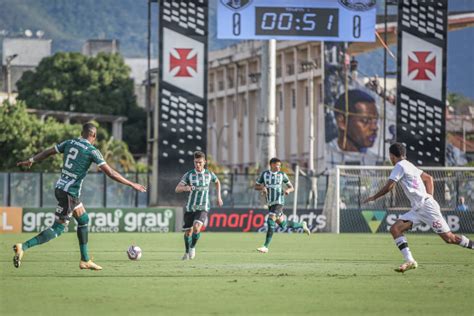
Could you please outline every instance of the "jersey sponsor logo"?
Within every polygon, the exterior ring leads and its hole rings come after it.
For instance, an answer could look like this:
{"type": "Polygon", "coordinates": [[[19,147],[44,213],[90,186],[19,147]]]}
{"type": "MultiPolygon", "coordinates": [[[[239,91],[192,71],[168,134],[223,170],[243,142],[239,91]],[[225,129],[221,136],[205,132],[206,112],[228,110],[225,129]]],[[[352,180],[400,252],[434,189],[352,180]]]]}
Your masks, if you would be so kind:
{"type": "Polygon", "coordinates": [[[209,186],[193,186],[191,187],[192,191],[207,191],[209,190],[209,186]]]}
{"type": "Polygon", "coordinates": [[[199,97],[203,99],[205,91],[204,82],[204,75],[205,71],[204,66],[204,57],[205,44],[188,37],[180,34],[164,26],[163,31],[163,56],[165,56],[163,63],[163,80],[172,85],[199,97]]]}
{"type": "Polygon", "coordinates": [[[442,71],[443,49],[424,40],[406,32],[402,32],[401,84],[406,87],[420,93],[431,97],[441,101],[442,94],[442,71]]]}
{"type": "Polygon", "coordinates": [[[266,187],[272,189],[281,189],[281,184],[267,184],[266,187]]]}
{"type": "Polygon", "coordinates": [[[63,174],[70,177],[74,179],[77,179],[78,177],[77,175],[68,171],[64,169],[62,169],[61,173],[62,171],[62,175],[63,174]]]}
{"type": "Polygon", "coordinates": [[[71,144],[72,143],[74,145],[76,145],[86,150],[88,149],[88,146],[80,141],[72,140],[71,144]]]}

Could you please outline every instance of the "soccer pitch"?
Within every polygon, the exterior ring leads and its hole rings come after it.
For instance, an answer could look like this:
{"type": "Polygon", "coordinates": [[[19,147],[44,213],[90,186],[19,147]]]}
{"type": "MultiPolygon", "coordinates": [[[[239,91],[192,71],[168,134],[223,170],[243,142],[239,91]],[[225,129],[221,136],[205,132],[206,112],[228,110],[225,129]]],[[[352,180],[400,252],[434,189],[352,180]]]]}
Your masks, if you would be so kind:
{"type": "Polygon", "coordinates": [[[264,234],[248,233],[203,233],[197,247],[197,258],[192,261],[180,261],[183,251],[183,234],[90,234],[89,248],[97,263],[104,267],[103,271],[78,270],[79,254],[76,235],[72,233],[65,233],[60,238],[27,251],[20,269],[13,268],[11,245],[30,238],[33,234],[1,235],[1,277],[0,314],[5,315],[55,315],[62,313],[69,315],[102,315],[149,314],[172,315],[195,314],[236,315],[287,314],[327,315],[473,315],[474,303],[472,296],[474,288],[474,251],[446,244],[436,235],[407,235],[410,246],[420,268],[401,274],[392,271],[403,261],[389,234],[314,234],[309,237],[301,234],[275,234],[268,254],[256,253],[255,248],[263,243],[264,234]],[[125,251],[130,244],[137,244],[144,250],[141,261],[129,261],[125,251]]]}

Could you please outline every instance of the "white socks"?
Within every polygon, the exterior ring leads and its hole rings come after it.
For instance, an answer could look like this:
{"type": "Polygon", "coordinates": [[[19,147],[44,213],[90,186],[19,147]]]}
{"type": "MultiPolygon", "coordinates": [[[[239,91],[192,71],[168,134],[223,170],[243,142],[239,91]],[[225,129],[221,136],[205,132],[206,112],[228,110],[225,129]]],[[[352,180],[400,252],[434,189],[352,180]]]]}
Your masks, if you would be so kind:
{"type": "Polygon", "coordinates": [[[401,236],[395,239],[395,243],[400,250],[406,262],[407,261],[415,261],[408,246],[407,240],[406,240],[405,236],[401,236]]]}
{"type": "Polygon", "coordinates": [[[459,244],[460,246],[465,248],[474,249],[473,246],[473,242],[463,235],[461,237],[461,242],[459,244]]]}

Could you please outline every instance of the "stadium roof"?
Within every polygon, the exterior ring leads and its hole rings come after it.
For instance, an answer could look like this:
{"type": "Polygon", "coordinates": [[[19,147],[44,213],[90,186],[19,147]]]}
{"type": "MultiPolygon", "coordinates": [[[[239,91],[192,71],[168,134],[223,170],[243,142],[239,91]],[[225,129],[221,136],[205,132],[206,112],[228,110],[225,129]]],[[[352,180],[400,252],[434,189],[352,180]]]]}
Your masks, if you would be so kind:
{"type": "Polygon", "coordinates": [[[116,122],[123,122],[127,120],[127,117],[123,116],[110,115],[90,113],[73,112],[63,111],[43,110],[27,108],[28,113],[34,114],[41,118],[49,117],[53,117],[61,121],[72,121],[84,123],[89,121],[94,120],[98,122],[107,122],[111,123],[116,122]]]}
{"type": "MultiPolygon", "coordinates": [[[[453,31],[474,26],[474,11],[463,11],[461,12],[451,12],[448,17],[448,30],[453,31]]],[[[378,39],[374,42],[355,42],[350,44],[349,49],[349,53],[352,55],[356,55],[364,53],[383,47],[380,41],[378,39]]],[[[387,45],[397,44],[397,15],[391,15],[387,17],[387,45]]],[[[377,16],[376,32],[383,38],[384,36],[384,27],[383,16],[377,16]]]]}

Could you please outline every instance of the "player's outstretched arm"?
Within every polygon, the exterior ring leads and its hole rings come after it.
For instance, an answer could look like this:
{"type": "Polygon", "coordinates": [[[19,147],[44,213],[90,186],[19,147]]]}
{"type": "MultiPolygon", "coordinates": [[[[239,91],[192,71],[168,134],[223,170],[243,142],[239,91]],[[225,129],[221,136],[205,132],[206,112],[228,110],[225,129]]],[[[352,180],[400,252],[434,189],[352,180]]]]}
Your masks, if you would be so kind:
{"type": "Polygon", "coordinates": [[[427,173],[423,172],[421,175],[421,178],[425,186],[426,190],[426,191],[428,194],[433,195],[434,188],[433,177],[427,173]]]}
{"type": "Polygon", "coordinates": [[[219,207],[221,207],[223,206],[223,202],[221,196],[221,185],[219,180],[217,179],[215,183],[216,187],[217,197],[217,203],[219,207]]]}
{"type": "Polygon", "coordinates": [[[176,193],[189,192],[190,192],[194,189],[192,187],[180,181],[176,187],[175,190],[176,193]]]}
{"type": "Polygon", "coordinates": [[[294,187],[293,186],[289,181],[287,184],[287,188],[285,189],[284,194],[287,195],[290,193],[295,191],[294,187]]]}
{"type": "Polygon", "coordinates": [[[140,192],[146,192],[146,187],[140,184],[130,181],[124,177],[118,172],[113,169],[107,164],[104,164],[99,167],[107,176],[116,181],[125,185],[127,185],[140,192]]]}
{"type": "Polygon", "coordinates": [[[27,160],[23,161],[17,162],[17,166],[24,166],[28,168],[30,168],[34,162],[38,162],[43,160],[51,156],[56,154],[57,152],[54,147],[47,149],[32,157],[27,160]]]}
{"type": "Polygon", "coordinates": [[[368,203],[366,202],[374,201],[383,196],[389,192],[395,187],[396,183],[396,182],[392,180],[388,180],[388,181],[385,185],[379,192],[363,201],[363,203],[368,203]]]}

